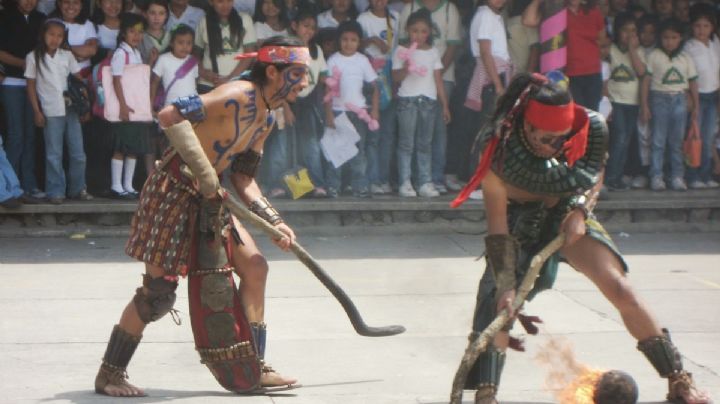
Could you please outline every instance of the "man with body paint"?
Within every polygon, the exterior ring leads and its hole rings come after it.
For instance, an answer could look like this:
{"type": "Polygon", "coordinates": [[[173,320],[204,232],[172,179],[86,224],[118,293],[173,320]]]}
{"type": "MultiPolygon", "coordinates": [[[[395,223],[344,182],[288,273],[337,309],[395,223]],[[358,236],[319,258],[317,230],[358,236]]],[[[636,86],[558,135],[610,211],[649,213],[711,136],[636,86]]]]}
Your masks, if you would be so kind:
{"type": "MultiPolygon", "coordinates": [[[[264,143],[274,124],[273,110],[286,101],[292,102],[307,85],[309,53],[299,40],[277,37],[268,39],[257,53],[237,56],[257,58],[248,80],[234,81],[218,87],[207,94],[181,98],[158,113],[159,122],[171,144],[157,168],[144,185],[126,249],[127,254],[145,263],[146,272],[143,277],[143,284],[125,308],[119,322],[113,329],[95,384],[96,393],[114,396],[132,397],[145,395],[143,390],[128,383],[126,369],[147,324],[172,311],[179,276],[185,276],[203,256],[198,240],[215,239],[227,250],[228,264],[223,269],[233,268],[242,281],[239,290],[241,302],[254,339],[254,349],[261,367],[258,388],[290,386],[296,383],[295,379],[282,376],[263,362],[265,340],[264,301],[268,264],[250,235],[235,218],[221,208],[224,191],[220,187],[219,174],[229,168],[231,182],[241,200],[255,213],[276,227],[286,236],[273,242],[286,252],[296,237],[263,195],[254,178],[262,153],[264,143]]],[[[222,297],[222,293],[202,291],[203,305],[222,297]]]]}

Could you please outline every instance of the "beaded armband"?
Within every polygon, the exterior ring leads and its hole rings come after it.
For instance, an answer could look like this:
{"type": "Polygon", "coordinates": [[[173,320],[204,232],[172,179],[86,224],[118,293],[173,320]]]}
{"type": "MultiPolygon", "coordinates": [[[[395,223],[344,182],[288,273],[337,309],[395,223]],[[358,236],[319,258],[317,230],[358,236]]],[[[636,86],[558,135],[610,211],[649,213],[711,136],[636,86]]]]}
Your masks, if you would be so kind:
{"type": "Polygon", "coordinates": [[[231,171],[235,173],[239,173],[247,176],[253,178],[256,176],[259,165],[262,158],[262,154],[258,153],[251,149],[247,151],[237,155],[234,159],[231,165],[231,171]]]}
{"type": "Polygon", "coordinates": [[[206,113],[205,108],[199,95],[192,95],[190,96],[180,97],[173,102],[173,104],[181,115],[186,119],[192,123],[203,121],[206,117],[206,113]]]}
{"type": "Polygon", "coordinates": [[[261,197],[250,203],[249,207],[250,211],[251,211],[272,225],[276,225],[284,222],[283,220],[277,211],[270,203],[265,197],[261,197]]]}

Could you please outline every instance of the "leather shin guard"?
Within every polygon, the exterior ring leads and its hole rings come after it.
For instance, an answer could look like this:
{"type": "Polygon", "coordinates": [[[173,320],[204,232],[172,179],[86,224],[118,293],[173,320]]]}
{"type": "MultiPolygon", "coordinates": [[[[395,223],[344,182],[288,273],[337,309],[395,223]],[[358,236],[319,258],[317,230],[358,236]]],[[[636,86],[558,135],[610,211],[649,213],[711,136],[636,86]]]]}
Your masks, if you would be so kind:
{"type": "Polygon", "coordinates": [[[646,356],[649,361],[658,372],[660,376],[666,378],[674,374],[683,370],[681,355],[670,339],[670,335],[667,329],[662,329],[663,336],[652,337],[638,342],[637,348],[646,356]]]}
{"type": "Polygon", "coordinates": [[[128,365],[142,337],[137,337],[130,334],[121,329],[119,325],[115,325],[109,340],[103,359],[103,364],[106,364],[116,368],[125,369],[128,365]]]}
{"type": "Polygon", "coordinates": [[[170,143],[180,155],[198,181],[200,191],[204,196],[214,194],[219,190],[220,186],[218,175],[206,156],[190,122],[186,120],[164,129],[164,131],[170,143]]]}
{"type": "MultiPolygon", "coordinates": [[[[489,345],[487,349],[481,354],[471,368],[467,376],[464,388],[467,390],[479,390],[483,389],[492,390],[492,396],[496,393],[498,389],[505,361],[506,356],[505,352],[498,351],[493,345],[489,345]]],[[[479,332],[472,332],[469,337],[470,341],[479,338],[479,332]]]]}

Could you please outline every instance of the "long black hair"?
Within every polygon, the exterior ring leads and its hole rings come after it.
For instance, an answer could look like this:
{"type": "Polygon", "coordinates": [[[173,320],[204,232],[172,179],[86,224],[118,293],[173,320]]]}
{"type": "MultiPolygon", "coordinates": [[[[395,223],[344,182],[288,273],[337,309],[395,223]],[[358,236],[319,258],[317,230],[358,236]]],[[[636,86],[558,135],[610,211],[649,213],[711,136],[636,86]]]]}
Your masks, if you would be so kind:
{"type": "MultiPolygon", "coordinates": [[[[216,60],[217,56],[224,54],[222,34],[221,33],[220,20],[219,16],[213,7],[208,7],[206,14],[206,23],[208,38],[208,46],[211,60],[216,60]]],[[[230,44],[235,50],[241,46],[245,31],[242,20],[238,12],[232,7],[228,19],[230,27],[230,44]]]]}
{"type": "Polygon", "coordinates": [[[62,20],[57,18],[49,18],[44,21],[39,31],[39,39],[33,51],[36,69],[36,75],[37,77],[41,76],[41,66],[47,67],[44,56],[47,54],[48,49],[45,40],[46,33],[51,26],[58,27],[62,29],[64,33],[63,41],[60,47],[62,49],[68,49],[68,30],[62,20]]]}
{"type": "Polygon", "coordinates": [[[317,12],[314,6],[309,4],[298,9],[293,19],[294,23],[298,24],[302,21],[309,19],[313,19],[316,24],[316,33],[311,39],[308,44],[308,47],[310,55],[313,60],[317,60],[319,55],[317,43],[318,36],[317,21],[317,12]]]}
{"type": "MultiPolygon", "coordinates": [[[[264,85],[267,81],[267,77],[266,73],[267,67],[271,65],[271,63],[255,61],[251,68],[248,80],[259,85],[264,85]]],[[[295,37],[274,36],[267,39],[263,42],[263,46],[275,46],[298,47],[306,47],[300,39],[295,37]]],[[[272,64],[280,71],[290,66],[291,64],[280,63],[272,64]]]]}
{"type": "Polygon", "coordinates": [[[145,30],[147,26],[147,20],[142,16],[138,14],[128,12],[124,12],[120,14],[120,25],[118,34],[117,38],[116,47],[120,47],[121,44],[126,41],[126,31],[136,25],[141,24],[145,30]]]}
{"type": "Polygon", "coordinates": [[[692,25],[698,20],[703,18],[709,21],[712,26],[712,30],[711,39],[717,34],[715,32],[717,28],[717,19],[716,12],[712,5],[707,3],[697,3],[691,6],[689,11],[690,23],[692,25]]]}

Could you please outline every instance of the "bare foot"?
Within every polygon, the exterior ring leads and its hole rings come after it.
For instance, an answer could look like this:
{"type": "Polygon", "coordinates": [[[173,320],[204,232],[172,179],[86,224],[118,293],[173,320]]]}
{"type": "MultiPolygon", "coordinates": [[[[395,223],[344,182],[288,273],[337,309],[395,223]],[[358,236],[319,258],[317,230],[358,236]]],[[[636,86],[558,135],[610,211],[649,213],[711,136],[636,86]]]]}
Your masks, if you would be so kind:
{"type": "Polygon", "coordinates": [[[490,388],[480,389],[476,391],[475,398],[475,404],[499,404],[495,397],[494,389],[490,388]]]}
{"type": "Polygon", "coordinates": [[[712,404],[712,401],[706,393],[698,390],[694,384],[691,374],[686,371],[682,371],[669,377],[669,386],[668,401],[689,404],[712,404]]]}
{"type": "Polygon", "coordinates": [[[141,397],[146,395],[143,390],[127,382],[128,376],[124,369],[112,369],[101,366],[95,381],[95,389],[96,393],[117,397],[141,397]]]}
{"type": "Polygon", "coordinates": [[[262,371],[260,382],[261,387],[270,387],[289,386],[293,385],[297,383],[297,378],[286,377],[281,375],[269,366],[265,365],[262,371]]]}

